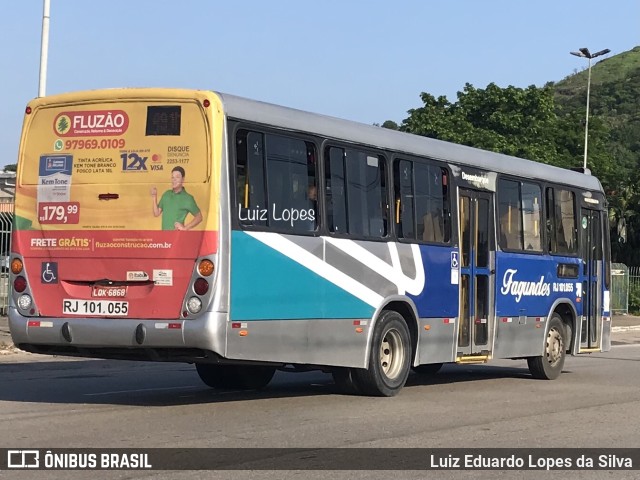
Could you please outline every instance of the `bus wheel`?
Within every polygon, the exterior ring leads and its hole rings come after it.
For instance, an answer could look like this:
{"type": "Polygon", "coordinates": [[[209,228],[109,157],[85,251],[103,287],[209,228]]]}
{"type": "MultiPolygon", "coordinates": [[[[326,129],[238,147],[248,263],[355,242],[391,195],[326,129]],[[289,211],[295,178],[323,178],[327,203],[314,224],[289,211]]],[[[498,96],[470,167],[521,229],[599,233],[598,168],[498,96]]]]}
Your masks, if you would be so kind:
{"type": "Polygon", "coordinates": [[[554,313],[549,322],[544,352],[541,356],[527,358],[528,366],[533,378],[551,380],[556,379],[562,371],[566,355],[565,331],[565,327],[560,316],[554,313]]]}
{"type": "Polygon", "coordinates": [[[363,394],[389,397],[396,395],[405,384],[410,370],[411,347],[409,330],[402,316],[394,311],[383,311],[374,328],[369,359],[369,368],[354,370],[354,378],[363,394]]]}
{"type": "Polygon", "coordinates": [[[444,363],[435,363],[429,364],[420,365],[412,367],[415,372],[421,375],[434,375],[438,373],[442,367],[444,363]]]}
{"type": "Polygon", "coordinates": [[[254,366],[220,365],[204,364],[196,363],[196,369],[198,374],[203,382],[207,385],[213,388],[250,390],[255,389],[260,389],[266,387],[273,377],[275,373],[275,368],[266,366],[254,366]]]}
{"type": "Polygon", "coordinates": [[[351,368],[335,368],[331,373],[335,384],[338,390],[342,393],[351,395],[360,393],[360,389],[355,378],[355,370],[351,368]]]}

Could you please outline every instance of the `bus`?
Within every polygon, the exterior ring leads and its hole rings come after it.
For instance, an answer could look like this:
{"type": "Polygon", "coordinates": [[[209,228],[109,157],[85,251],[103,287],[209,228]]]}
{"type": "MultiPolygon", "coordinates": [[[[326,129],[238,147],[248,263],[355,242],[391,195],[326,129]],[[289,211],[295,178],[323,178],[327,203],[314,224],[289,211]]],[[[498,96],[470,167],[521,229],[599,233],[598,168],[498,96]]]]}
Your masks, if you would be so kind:
{"type": "Polygon", "coordinates": [[[495,359],[525,359],[533,378],[554,379],[561,374],[566,356],[610,350],[610,247],[605,193],[595,176],[496,153],[210,91],[174,89],[111,89],[63,94],[35,99],[26,108],[19,155],[9,279],[12,289],[8,320],[15,345],[28,352],[68,356],[193,363],[202,382],[213,388],[256,389],[267,386],[277,370],[302,371],[318,369],[332,374],[340,390],[366,395],[393,396],[402,389],[410,373],[433,376],[445,364],[485,363],[495,359]]]}

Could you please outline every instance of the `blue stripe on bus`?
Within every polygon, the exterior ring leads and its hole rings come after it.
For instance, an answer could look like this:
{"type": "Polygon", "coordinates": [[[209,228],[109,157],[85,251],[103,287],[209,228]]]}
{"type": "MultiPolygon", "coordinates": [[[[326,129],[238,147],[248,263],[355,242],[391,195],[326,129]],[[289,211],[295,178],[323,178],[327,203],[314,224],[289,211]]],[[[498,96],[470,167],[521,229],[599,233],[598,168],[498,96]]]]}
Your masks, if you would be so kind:
{"type": "Polygon", "coordinates": [[[233,321],[249,320],[292,319],[371,318],[374,312],[374,308],[305,267],[241,231],[233,231],[231,250],[231,295],[230,316],[233,321]]]}

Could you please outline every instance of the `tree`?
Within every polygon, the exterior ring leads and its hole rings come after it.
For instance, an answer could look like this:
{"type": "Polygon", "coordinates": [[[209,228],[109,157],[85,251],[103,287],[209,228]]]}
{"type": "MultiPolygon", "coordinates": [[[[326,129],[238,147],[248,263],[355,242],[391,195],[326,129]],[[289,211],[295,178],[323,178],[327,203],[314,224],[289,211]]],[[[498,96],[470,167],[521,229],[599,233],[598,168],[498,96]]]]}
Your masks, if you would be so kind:
{"type": "MultiPolygon", "coordinates": [[[[565,168],[582,168],[584,161],[585,121],[585,98],[568,88],[566,82],[558,84],[550,82],[541,88],[530,86],[524,89],[510,86],[503,89],[492,83],[484,89],[478,89],[467,83],[455,102],[451,102],[444,96],[437,97],[425,92],[421,93],[422,106],[408,111],[409,116],[399,125],[402,131],[524,158],[565,168]]],[[[633,77],[625,76],[623,86],[619,80],[599,89],[601,97],[593,96],[589,121],[587,166],[602,183],[610,209],[612,248],[612,257],[615,261],[640,265],[640,187],[640,133],[640,125],[637,121],[637,99],[640,92],[640,76],[633,77]],[[627,243],[619,243],[619,231],[626,229],[627,243]]],[[[581,78],[578,85],[584,85],[581,78]]]]}
{"type": "Polygon", "coordinates": [[[393,121],[389,120],[387,120],[382,124],[382,128],[384,128],[394,130],[399,130],[399,127],[397,123],[393,121]]]}
{"type": "Polygon", "coordinates": [[[420,95],[425,106],[415,109],[409,110],[409,117],[403,121],[401,129],[408,132],[454,142],[488,150],[554,164],[558,163],[559,159],[553,135],[557,120],[554,110],[553,93],[551,87],[539,88],[532,86],[525,89],[513,87],[501,88],[493,83],[489,84],[486,89],[478,89],[467,83],[462,92],[458,92],[456,103],[451,103],[443,96],[436,98],[426,92],[420,95]]]}
{"type": "Polygon", "coordinates": [[[7,172],[16,172],[17,170],[17,164],[9,164],[4,167],[4,171],[7,172]]]}

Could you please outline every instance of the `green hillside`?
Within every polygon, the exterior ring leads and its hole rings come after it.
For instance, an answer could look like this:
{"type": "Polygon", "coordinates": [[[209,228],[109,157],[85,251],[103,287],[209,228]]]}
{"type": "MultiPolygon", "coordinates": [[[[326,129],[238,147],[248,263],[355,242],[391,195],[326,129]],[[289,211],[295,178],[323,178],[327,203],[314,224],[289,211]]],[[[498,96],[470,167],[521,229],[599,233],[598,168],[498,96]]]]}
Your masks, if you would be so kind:
{"type": "MultiPolygon", "coordinates": [[[[633,49],[592,64],[590,102],[590,119],[589,152],[591,152],[591,126],[594,125],[598,132],[594,132],[594,137],[599,138],[612,166],[612,175],[608,183],[608,198],[611,209],[610,216],[612,222],[613,260],[633,265],[640,265],[640,46],[633,49]],[[626,232],[627,242],[622,244],[615,241],[624,224],[626,232]]],[[[587,82],[588,78],[587,63],[585,58],[585,69],[551,85],[554,90],[554,99],[558,116],[574,115],[578,112],[585,115],[587,82]]]]}
{"type": "MultiPolygon", "coordinates": [[[[633,81],[633,77],[635,76],[636,87],[638,84],[638,80],[637,76],[640,71],[640,45],[629,51],[606,58],[599,61],[592,62],[592,76],[591,83],[592,87],[596,88],[600,85],[615,84],[622,84],[629,81],[633,81]]],[[[578,92],[585,93],[587,80],[587,60],[583,58],[584,69],[577,73],[569,76],[556,84],[556,93],[558,98],[574,96],[578,92]]]]}
{"type": "MultiPolygon", "coordinates": [[[[588,60],[582,59],[579,71],[558,82],[550,82],[540,89],[533,85],[523,89],[513,86],[501,87],[492,82],[485,88],[477,88],[467,83],[454,101],[450,101],[444,96],[436,97],[425,91],[420,96],[422,105],[407,112],[409,116],[399,125],[392,121],[384,122],[384,127],[516,156],[568,168],[579,168],[584,164],[585,114],[588,73],[588,60]]],[[[587,167],[600,179],[608,198],[613,243],[612,250],[615,261],[640,266],[640,45],[631,50],[592,63],[587,167]],[[626,242],[618,240],[626,236],[626,242]]]]}
{"type": "MultiPolygon", "coordinates": [[[[590,102],[590,121],[594,119],[603,121],[609,131],[610,138],[609,151],[615,156],[614,161],[624,169],[631,168],[634,172],[640,164],[640,46],[628,51],[592,64],[590,102]]],[[[585,113],[588,72],[585,59],[585,69],[568,77],[554,85],[556,109],[558,114],[579,111],[585,113]]]]}

